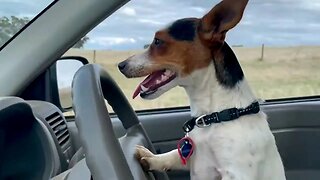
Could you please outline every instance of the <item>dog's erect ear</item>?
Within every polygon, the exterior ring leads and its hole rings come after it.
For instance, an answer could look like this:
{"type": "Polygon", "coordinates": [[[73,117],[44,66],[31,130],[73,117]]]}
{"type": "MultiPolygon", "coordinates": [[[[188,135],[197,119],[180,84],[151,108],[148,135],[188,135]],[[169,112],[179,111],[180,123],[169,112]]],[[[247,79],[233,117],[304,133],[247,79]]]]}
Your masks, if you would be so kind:
{"type": "Polygon", "coordinates": [[[202,38],[203,38],[212,42],[221,43],[224,41],[226,32],[237,25],[241,19],[245,8],[248,2],[248,0],[224,0],[218,4],[205,15],[203,17],[201,20],[201,23],[199,27],[199,32],[202,38]]]}

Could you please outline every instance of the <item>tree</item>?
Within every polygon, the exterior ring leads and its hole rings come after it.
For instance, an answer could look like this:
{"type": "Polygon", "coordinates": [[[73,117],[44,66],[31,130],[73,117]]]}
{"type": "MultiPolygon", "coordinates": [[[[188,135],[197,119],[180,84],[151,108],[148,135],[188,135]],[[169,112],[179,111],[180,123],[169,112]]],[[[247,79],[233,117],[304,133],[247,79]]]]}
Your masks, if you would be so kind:
{"type": "MultiPolygon", "coordinates": [[[[13,16],[9,17],[3,16],[4,17],[0,17],[0,47],[13,36],[21,29],[30,21],[30,19],[26,17],[21,18],[13,16]]],[[[89,37],[85,36],[79,40],[73,47],[76,48],[83,48],[84,44],[89,40],[89,37]]]]}
{"type": "Polygon", "coordinates": [[[74,44],[73,48],[83,48],[85,43],[89,40],[89,37],[85,36],[79,40],[76,44],[74,44]]]}
{"type": "Polygon", "coordinates": [[[5,17],[1,17],[0,20],[0,46],[2,45],[8,40],[24,26],[29,22],[29,19],[27,18],[18,18],[14,16],[9,17],[11,18],[5,17]]]}

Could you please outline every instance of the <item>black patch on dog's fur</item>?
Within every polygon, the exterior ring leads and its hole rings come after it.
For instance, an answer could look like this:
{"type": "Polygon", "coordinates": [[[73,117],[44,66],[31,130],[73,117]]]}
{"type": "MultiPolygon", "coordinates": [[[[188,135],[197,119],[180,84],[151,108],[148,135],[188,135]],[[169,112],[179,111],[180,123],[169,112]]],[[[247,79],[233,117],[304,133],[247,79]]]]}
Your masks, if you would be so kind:
{"type": "Polygon", "coordinates": [[[176,21],[169,27],[168,31],[169,35],[173,37],[174,39],[182,41],[193,41],[195,37],[196,33],[196,28],[195,21],[192,19],[181,19],[176,21]]]}
{"type": "Polygon", "coordinates": [[[220,50],[220,53],[224,54],[222,55],[223,59],[215,60],[214,61],[217,79],[220,84],[225,87],[229,88],[233,88],[239,81],[243,80],[244,76],[243,72],[239,63],[234,53],[230,47],[225,41],[223,45],[220,50]]]}

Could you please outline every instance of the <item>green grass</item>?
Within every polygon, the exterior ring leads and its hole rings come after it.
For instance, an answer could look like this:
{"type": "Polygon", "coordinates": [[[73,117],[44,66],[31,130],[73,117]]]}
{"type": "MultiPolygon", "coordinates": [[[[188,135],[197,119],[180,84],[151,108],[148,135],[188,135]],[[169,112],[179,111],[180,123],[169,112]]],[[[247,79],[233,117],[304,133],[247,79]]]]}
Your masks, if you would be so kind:
{"type": "MultiPolygon", "coordinates": [[[[273,99],[294,97],[320,95],[320,47],[314,47],[298,47],[276,48],[266,48],[263,61],[259,61],[260,52],[260,48],[235,48],[235,52],[239,59],[247,79],[253,90],[260,99],[273,99]]],[[[189,105],[188,99],[183,89],[178,87],[171,90],[156,100],[143,100],[139,97],[133,100],[132,95],[136,87],[142,80],[142,78],[132,79],[125,78],[117,69],[117,63],[133,54],[140,52],[141,51],[128,51],[124,52],[118,51],[97,51],[97,54],[95,62],[101,64],[112,76],[119,85],[132,105],[136,110],[158,108],[184,106],[189,105]]],[[[92,58],[92,51],[78,50],[72,50],[67,53],[67,55],[81,55],[93,61],[92,58]]]]}

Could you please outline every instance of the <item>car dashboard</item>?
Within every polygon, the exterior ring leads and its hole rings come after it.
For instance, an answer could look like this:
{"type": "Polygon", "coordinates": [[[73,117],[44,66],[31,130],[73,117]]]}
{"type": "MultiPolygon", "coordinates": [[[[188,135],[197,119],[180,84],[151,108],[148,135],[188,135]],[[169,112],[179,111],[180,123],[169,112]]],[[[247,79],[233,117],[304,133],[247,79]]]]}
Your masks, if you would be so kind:
{"type": "Polygon", "coordinates": [[[26,101],[20,98],[14,97],[5,97],[0,99],[0,172],[0,179],[49,179],[65,170],[69,169],[69,163],[75,152],[73,148],[71,139],[66,120],[60,110],[54,105],[50,103],[42,101],[26,101]]]}

